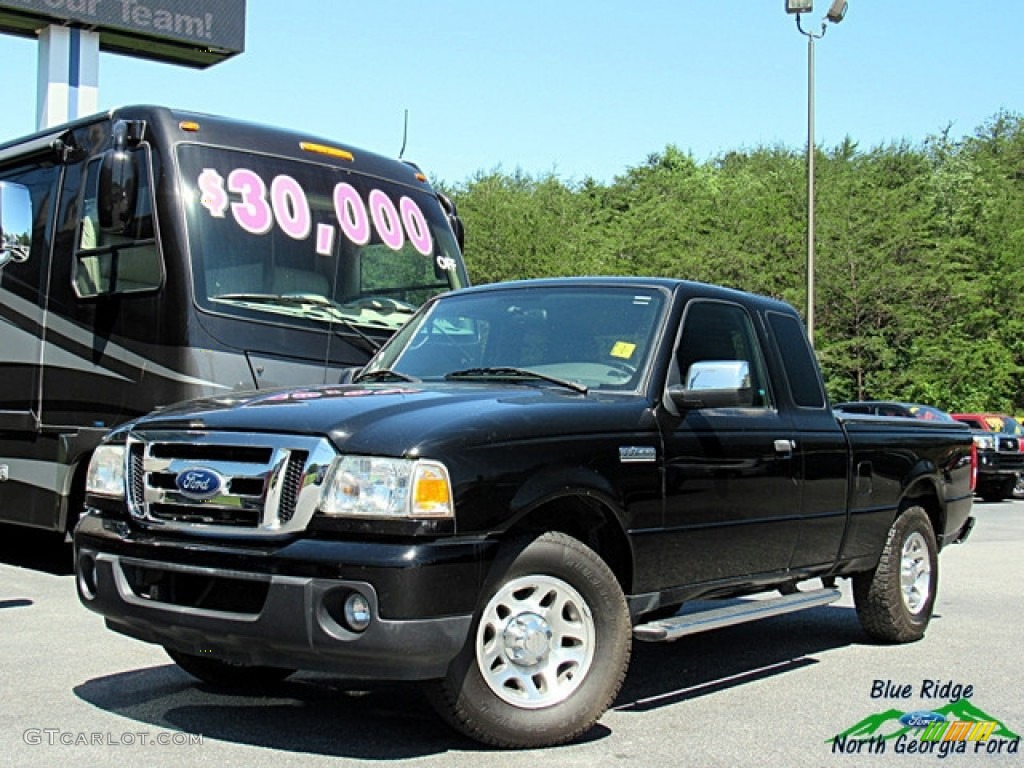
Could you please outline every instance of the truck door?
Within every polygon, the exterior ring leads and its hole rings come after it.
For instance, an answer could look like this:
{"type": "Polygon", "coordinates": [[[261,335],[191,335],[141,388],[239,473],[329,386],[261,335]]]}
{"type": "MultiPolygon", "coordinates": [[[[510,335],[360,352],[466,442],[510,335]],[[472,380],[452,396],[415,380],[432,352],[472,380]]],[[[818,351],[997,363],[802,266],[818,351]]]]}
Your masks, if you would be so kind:
{"type": "Polygon", "coordinates": [[[704,361],[745,361],[749,367],[754,400],[750,408],[699,408],[686,411],[665,431],[666,531],[670,545],[661,567],[673,574],[667,583],[687,584],[787,569],[795,541],[800,500],[798,448],[792,444],[790,419],[775,407],[758,338],[750,316],[742,306],[721,301],[697,300],[688,305],[675,355],[679,375],[684,379],[693,363],[704,361]]]}
{"type": "Polygon", "coordinates": [[[793,437],[803,462],[803,480],[799,511],[800,527],[790,565],[792,569],[816,568],[835,562],[847,522],[847,478],[849,458],[847,440],[831,410],[822,383],[822,379],[802,325],[795,316],[769,311],[765,316],[782,367],[779,378],[785,380],[794,427],[793,437]]]}

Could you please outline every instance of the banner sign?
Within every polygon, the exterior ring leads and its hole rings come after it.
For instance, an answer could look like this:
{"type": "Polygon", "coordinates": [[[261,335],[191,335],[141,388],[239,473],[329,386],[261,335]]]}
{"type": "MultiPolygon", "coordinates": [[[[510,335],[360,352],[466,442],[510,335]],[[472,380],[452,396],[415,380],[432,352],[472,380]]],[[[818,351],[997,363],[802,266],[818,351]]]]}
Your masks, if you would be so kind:
{"type": "Polygon", "coordinates": [[[245,0],[0,0],[0,32],[35,37],[38,29],[50,24],[69,25],[95,30],[100,35],[100,50],[202,68],[209,66],[243,51],[245,34],[245,0]]]}

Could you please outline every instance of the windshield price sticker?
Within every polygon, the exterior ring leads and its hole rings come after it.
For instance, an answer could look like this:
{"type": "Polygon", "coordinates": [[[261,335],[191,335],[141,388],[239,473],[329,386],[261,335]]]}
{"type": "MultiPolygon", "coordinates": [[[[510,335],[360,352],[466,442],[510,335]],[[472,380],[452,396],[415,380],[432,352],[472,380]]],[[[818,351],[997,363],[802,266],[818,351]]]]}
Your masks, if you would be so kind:
{"type": "MultiPolygon", "coordinates": [[[[250,169],[237,168],[229,173],[226,180],[216,169],[206,168],[199,175],[197,181],[200,192],[200,203],[214,218],[224,218],[228,211],[240,229],[254,235],[266,234],[275,226],[294,240],[306,240],[313,230],[312,217],[307,195],[300,183],[288,175],[277,175],[268,187],[261,177],[250,169]],[[238,196],[238,200],[232,200],[228,193],[238,196]]],[[[421,254],[429,257],[433,251],[432,236],[424,214],[415,201],[406,196],[401,197],[397,207],[391,197],[381,189],[371,189],[365,201],[352,185],[342,182],[335,186],[333,193],[334,210],[343,235],[355,245],[364,245],[370,242],[374,232],[386,246],[397,251],[404,247],[406,240],[421,254]]],[[[332,254],[337,227],[327,223],[316,224],[315,251],[324,256],[332,254]]]]}

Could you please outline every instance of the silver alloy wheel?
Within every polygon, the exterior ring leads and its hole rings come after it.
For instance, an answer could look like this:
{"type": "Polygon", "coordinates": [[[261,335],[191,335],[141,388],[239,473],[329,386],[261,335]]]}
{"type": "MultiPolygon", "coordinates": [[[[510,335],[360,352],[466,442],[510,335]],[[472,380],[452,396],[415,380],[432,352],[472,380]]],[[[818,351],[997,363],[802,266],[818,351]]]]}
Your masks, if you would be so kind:
{"type": "Polygon", "coordinates": [[[907,538],[902,548],[900,577],[903,601],[907,609],[913,614],[918,614],[928,602],[931,591],[931,569],[928,545],[923,535],[915,530],[907,538]]]}
{"type": "Polygon", "coordinates": [[[526,709],[540,709],[564,701],[583,683],[593,662],[595,639],[595,623],[590,609],[578,591],[561,579],[543,575],[531,575],[514,579],[504,584],[486,605],[478,626],[475,656],[482,678],[493,692],[506,703],[526,709]]]}

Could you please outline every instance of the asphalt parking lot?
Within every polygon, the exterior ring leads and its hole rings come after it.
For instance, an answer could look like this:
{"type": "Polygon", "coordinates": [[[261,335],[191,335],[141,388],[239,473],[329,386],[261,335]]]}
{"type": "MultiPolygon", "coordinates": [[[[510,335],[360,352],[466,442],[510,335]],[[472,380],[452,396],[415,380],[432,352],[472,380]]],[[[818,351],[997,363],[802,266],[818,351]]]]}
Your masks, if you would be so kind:
{"type": "Polygon", "coordinates": [[[670,645],[635,644],[631,669],[615,706],[582,742],[544,751],[501,752],[485,749],[449,731],[432,713],[415,687],[398,685],[358,686],[320,675],[301,674],[258,696],[228,695],[211,690],[179,671],[159,649],[113,634],[77,601],[68,551],[49,539],[10,529],[0,529],[0,766],[178,766],[182,764],[255,768],[294,766],[360,766],[378,762],[396,766],[532,766],[542,759],[546,766],[833,766],[954,764],[976,766],[1022,764],[1010,734],[1024,734],[1024,678],[1020,667],[1024,593],[1024,501],[974,505],[978,524],[969,542],[942,553],[936,614],[924,640],[907,646],[873,645],[860,630],[845,581],[842,600],[835,605],[686,638],[670,645]],[[985,742],[960,742],[966,751],[943,758],[937,743],[928,754],[909,751],[916,741],[887,740],[880,754],[877,742],[844,741],[840,750],[834,737],[859,725],[862,738],[898,726],[892,712],[933,711],[949,704],[960,697],[1001,727],[985,742]]]}

